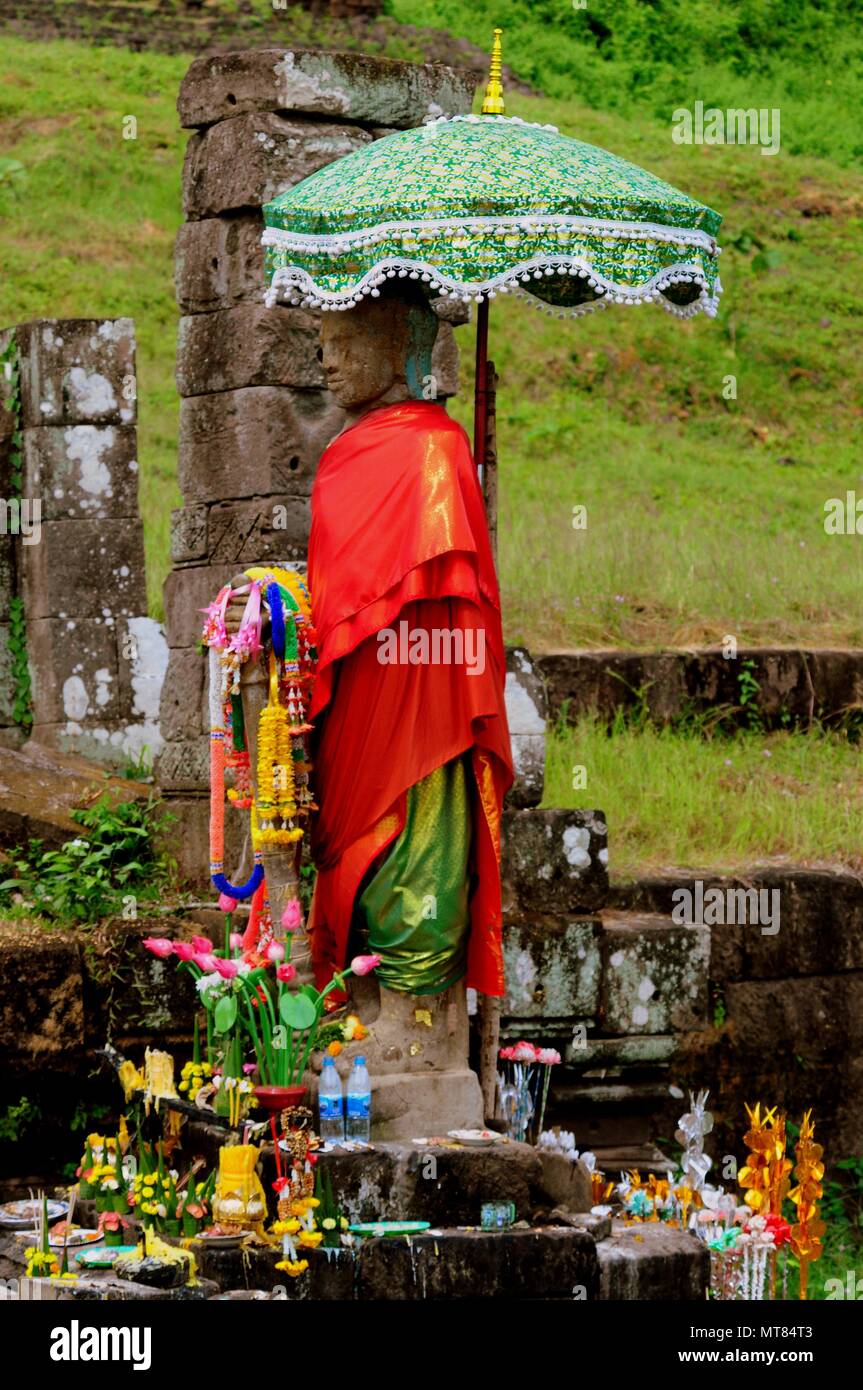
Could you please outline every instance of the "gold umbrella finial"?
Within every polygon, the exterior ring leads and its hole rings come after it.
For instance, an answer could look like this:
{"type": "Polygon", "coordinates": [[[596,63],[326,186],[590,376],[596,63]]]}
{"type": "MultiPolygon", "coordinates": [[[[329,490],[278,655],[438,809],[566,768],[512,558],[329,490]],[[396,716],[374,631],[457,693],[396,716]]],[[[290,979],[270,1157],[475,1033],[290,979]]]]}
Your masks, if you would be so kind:
{"type": "Polygon", "coordinates": [[[487,84],[481,111],[482,115],[502,115],[505,111],[505,107],[501,77],[502,71],[501,28],[495,28],[490,63],[489,79],[487,84]]]}

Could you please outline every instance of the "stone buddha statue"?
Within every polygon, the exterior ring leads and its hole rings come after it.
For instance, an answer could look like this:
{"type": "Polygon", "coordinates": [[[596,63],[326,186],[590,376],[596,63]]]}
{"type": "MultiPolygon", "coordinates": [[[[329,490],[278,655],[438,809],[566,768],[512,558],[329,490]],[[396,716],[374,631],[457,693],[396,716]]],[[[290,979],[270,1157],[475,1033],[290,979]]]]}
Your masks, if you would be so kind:
{"type": "MultiPolygon", "coordinates": [[[[364,1043],[346,1045],[338,1066],[344,1073],[354,1051],[365,1055],[373,1083],[373,1133],[380,1138],[405,1138],[482,1124],[479,1078],[468,1066],[467,985],[491,996],[503,994],[499,860],[502,800],[513,774],[504,702],[504,659],[498,591],[482,498],[467,436],[437,399],[431,359],[439,320],[423,295],[409,281],[395,280],[392,288],[348,311],[322,315],[320,355],[330,390],[348,420],[321,458],[313,490],[308,579],[318,643],[318,668],[311,708],[313,781],[318,810],[310,835],[317,875],[306,948],[291,955],[301,974],[322,984],[358,954],[377,957],[374,974],[350,978],[351,1004],[371,1031],[364,1043]]],[[[266,692],[266,672],[251,661],[243,675],[246,729],[254,729],[266,692]]],[[[296,880],[293,854],[274,848],[264,858],[271,898],[296,880]]],[[[235,630],[242,615],[242,602],[229,609],[226,625],[235,630]]]]}

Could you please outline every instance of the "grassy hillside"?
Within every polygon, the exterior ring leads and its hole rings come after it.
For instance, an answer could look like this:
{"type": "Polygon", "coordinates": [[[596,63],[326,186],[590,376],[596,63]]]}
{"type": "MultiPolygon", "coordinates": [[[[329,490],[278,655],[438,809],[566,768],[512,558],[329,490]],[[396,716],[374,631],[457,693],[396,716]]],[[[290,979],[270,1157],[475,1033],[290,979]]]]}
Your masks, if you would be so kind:
{"type": "Polygon", "coordinates": [[[169,567],[169,510],[180,503],[176,474],[178,400],[172,372],[177,313],[172,290],[172,242],[181,218],[180,179],[184,141],[176,123],[176,90],[189,59],[60,43],[30,43],[4,36],[0,49],[0,153],[23,164],[23,173],[0,179],[0,324],[44,316],[132,316],[136,322],[138,349],[140,500],[145,522],[146,553],[151,611],[161,613],[161,585],[169,567]],[[136,116],[137,140],[123,139],[123,117],[136,116]]]}
{"type": "Polygon", "coordinates": [[[667,123],[674,108],[701,100],[709,107],[781,107],[784,148],[791,153],[830,157],[843,164],[858,162],[863,152],[863,131],[858,116],[863,85],[863,29],[857,0],[693,0],[496,0],[384,0],[387,14],[405,23],[434,24],[487,49],[494,26],[503,27],[504,59],[518,75],[549,96],[569,102],[574,96],[595,109],[618,111],[630,120],[647,115],[667,123]]]}
{"type": "Polygon", "coordinates": [[[841,732],[740,733],[733,737],[704,738],[696,732],[619,724],[611,730],[591,719],[582,719],[576,728],[553,729],[548,742],[545,793],[546,806],[601,806],[609,823],[610,863],[617,878],[676,869],[721,871],[768,862],[820,865],[838,864],[863,873],[863,780],[860,775],[860,747],[841,732]],[[573,769],[583,769],[576,780],[573,769]]]}
{"type": "MultiPolygon", "coordinates": [[[[583,99],[512,97],[509,110],[618,151],[723,211],[723,300],[719,320],[682,323],[654,308],[608,311],[570,324],[547,319],[521,304],[495,303],[491,344],[502,378],[499,413],[502,484],[501,570],[508,636],[537,646],[596,644],[648,645],[717,640],[730,631],[742,641],[858,643],[863,639],[863,546],[858,538],[824,534],[823,502],[863,485],[858,351],[863,303],[861,267],[863,176],[844,165],[844,145],[829,159],[785,149],[768,159],[757,148],[675,145],[646,98],[626,111],[624,75],[587,46],[582,65],[609,67],[608,110],[593,110],[583,99]],[[573,531],[570,517],[576,503],[588,505],[588,530],[573,531]],[[737,400],[722,398],[727,376],[737,378],[737,400]]],[[[173,380],[175,310],[171,280],[172,240],[180,219],[179,177],[185,136],[177,129],[174,102],[186,58],[5,39],[0,57],[0,149],[23,165],[23,175],[0,180],[0,324],[38,315],[131,314],[138,322],[141,472],[151,609],[157,614],[167,564],[169,511],[177,502],[175,475],[177,403],[173,380]],[[137,116],[138,139],[122,139],[122,119],[137,116]]],[[[471,28],[456,26],[469,7],[441,0],[433,17],[482,42],[493,6],[471,5],[471,28]]],[[[538,78],[519,54],[515,24],[507,52],[517,71],[538,78]]],[[[394,0],[395,17],[415,18],[407,0],[394,0]]],[[[546,84],[562,91],[564,64],[558,74],[546,84]]],[[[463,330],[467,384],[471,342],[463,330]]],[[[455,409],[467,421],[466,400],[455,409]]]]}

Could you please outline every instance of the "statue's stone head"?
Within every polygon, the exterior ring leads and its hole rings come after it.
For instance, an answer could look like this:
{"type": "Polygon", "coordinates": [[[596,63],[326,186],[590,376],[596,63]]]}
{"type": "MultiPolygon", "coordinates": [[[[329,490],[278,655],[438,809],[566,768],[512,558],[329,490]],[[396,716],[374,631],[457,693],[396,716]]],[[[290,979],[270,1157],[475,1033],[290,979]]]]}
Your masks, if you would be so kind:
{"type": "Polygon", "coordinates": [[[365,297],[357,307],[343,312],[327,312],[322,315],[320,338],[322,363],[330,390],[338,403],[350,411],[361,411],[376,405],[423,397],[423,388],[431,373],[431,359],[438,328],[438,318],[419,288],[395,281],[383,289],[379,297],[365,297]]]}

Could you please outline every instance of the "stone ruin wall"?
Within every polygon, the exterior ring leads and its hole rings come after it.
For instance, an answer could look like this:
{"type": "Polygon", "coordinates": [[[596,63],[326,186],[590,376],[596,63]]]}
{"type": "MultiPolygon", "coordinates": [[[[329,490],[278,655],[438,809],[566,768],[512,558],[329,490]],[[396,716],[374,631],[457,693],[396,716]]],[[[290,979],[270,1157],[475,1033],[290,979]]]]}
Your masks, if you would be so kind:
{"type": "Polygon", "coordinates": [[[167,655],[159,625],[147,617],[143,532],[138,503],[134,324],[127,317],[110,320],[40,320],[0,331],[0,352],[10,362],[0,381],[0,623],[0,745],[19,748],[31,732],[34,742],[109,762],[140,758],[146,748],[153,755],[159,751],[158,704],[167,655]],[[26,646],[32,721],[22,718],[22,684],[14,669],[26,646]],[[19,373],[18,407],[13,403],[13,361],[19,373]]]}

